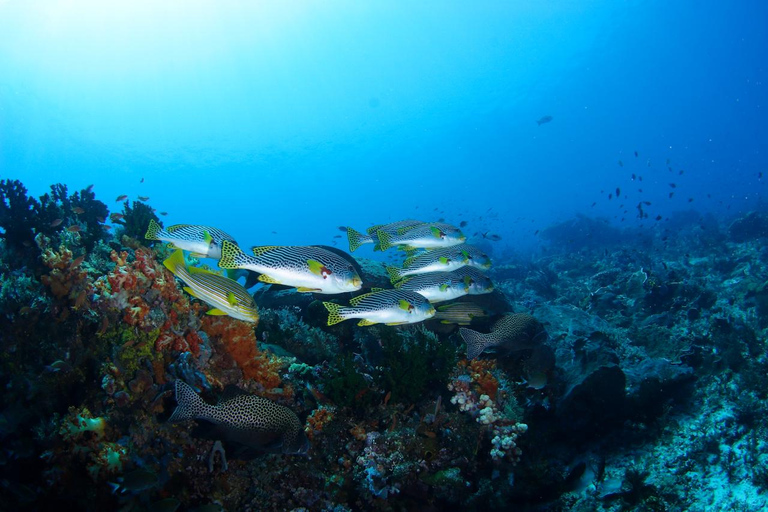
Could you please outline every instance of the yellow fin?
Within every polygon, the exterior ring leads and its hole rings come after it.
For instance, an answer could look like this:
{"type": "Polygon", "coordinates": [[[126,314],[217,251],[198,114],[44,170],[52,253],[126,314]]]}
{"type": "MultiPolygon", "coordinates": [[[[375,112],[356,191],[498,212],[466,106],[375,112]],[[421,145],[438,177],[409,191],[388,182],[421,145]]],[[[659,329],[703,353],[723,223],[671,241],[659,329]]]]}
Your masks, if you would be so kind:
{"type": "Polygon", "coordinates": [[[316,275],[322,275],[324,270],[327,272],[328,270],[323,264],[316,260],[308,259],[307,264],[310,272],[316,275]]]}
{"type": "Polygon", "coordinates": [[[183,290],[193,297],[198,298],[194,290],[187,286],[186,286],[182,288],[184,289],[183,290]]]}
{"type": "Polygon", "coordinates": [[[274,250],[279,248],[281,246],[253,246],[252,249],[253,254],[258,257],[266,253],[274,250]]]}
{"type": "Polygon", "coordinates": [[[362,299],[371,295],[376,292],[370,292],[351,298],[349,302],[353,306],[357,306],[362,299]]]}
{"type": "Polygon", "coordinates": [[[164,266],[175,275],[177,274],[177,269],[186,267],[186,263],[184,259],[183,252],[180,250],[175,250],[163,263],[164,266]]]}
{"type": "Polygon", "coordinates": [[[323,302],[324,307],[328,310],[329,314],[327,323],[328,327],[346,320],[341,315],[341,306],[338,304],[330,302],[323,302]]]}
{"type": "Polygon", "coordinates": [[[279,281],[265,274],[261,274],[260,276],[259,274],[258,280],[265,283],[274,284],[281,284],[279,281]]]}
{"type": "Polygon", "coordinates": [[[305,293],[312,292],[319,292],[322,290],[318,288],[298,287],[295,289],[299,292],[305,293]]]}
{"type": "Polygon", "coordinates": [[[232,306],[236,306],[238,302],[236,297],[234,293],[233,292],[229,292],[227,298],[228,303],[232,306]]]}
{"type": "Polygon", "coordinates": [[[203,232],[203,238],[206,243],[210,245],[210,244],[213,240],[213,239],[209,232],[207,230],[203,232]]]}
{"type": "Polygon", "coordinates": [[[377,322],[365,319],[363,319],[359,321],[357,325],[360,326],[368,326],[376,324],[377,322]]]}
{"type": "Polygon", "coordinates": [[[207,311],[206,315],[219,316],[225,316],[229,314],[217,308],[215,308],[207,311]]]}
{"type": "Polygon", "coordinates": [[[409,323],[407,322],[402,321],[400,322],[395,322],[385,323],[385,325],[390,326],[403,325],[409,323]]]}
{"type": "Polygon", "coordinates": [[[154,219],[150,219],[150,223],[147,231],[145,235],[145,239],[150,240],[159,240],[158,235],[162,228],[154,219]]]}
{"type": "Polygon", "coordinates": [[[208,274],[221,275],[214,272],[212,271],[204,268],[192,266],[190,266],[186,269],[191,273],[189,274],[208,274]]]}

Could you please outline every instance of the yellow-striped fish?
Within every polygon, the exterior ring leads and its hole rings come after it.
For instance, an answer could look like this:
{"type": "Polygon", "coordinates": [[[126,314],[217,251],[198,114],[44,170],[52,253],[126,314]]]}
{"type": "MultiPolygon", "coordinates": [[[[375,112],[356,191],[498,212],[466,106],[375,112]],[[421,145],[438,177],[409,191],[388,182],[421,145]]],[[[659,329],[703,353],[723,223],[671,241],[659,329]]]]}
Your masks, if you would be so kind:
{"type": "Polygon", "coordinates": [[[208,311],[208,315],[226,315],[249,322],[257,322],[259,318],[258,311],[253,299],[245,288],[235,281],[216,273],[200,268],[186,266],[182,250],[177,250],[163,262],[165,267],[186,284],[183,289],[191,295],[205,302],[214,308],[208,311]]]}
{"type": "Polygon", "coordinates": [[[236,243],[233,237],[219,229],[207,226],[179,224],[164,229],[152,218],[145,236],[146,240],[159,240],[169,242],[174,248],[189,251],[195,256],[217,259],[221,258],[221,250],[222,242],[226,240],[236,243]]]}

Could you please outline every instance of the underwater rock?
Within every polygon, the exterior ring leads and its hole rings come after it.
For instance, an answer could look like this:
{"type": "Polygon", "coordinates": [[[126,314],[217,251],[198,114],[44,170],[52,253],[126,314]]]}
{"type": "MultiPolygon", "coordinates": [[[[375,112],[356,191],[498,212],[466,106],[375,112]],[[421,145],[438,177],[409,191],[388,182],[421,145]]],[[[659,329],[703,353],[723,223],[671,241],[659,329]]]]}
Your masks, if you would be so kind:
{"type": "Polygon", "coordinates": [[[625,419],[627,412],[627,403],[625,389],[626,377],[623,371],[616,365],[600,367],[586,376],[582,381],[571,388],[561,401],[557,411],[561,423],[560,427],[566,432],[570,439],[593,439],[613,429],[625,419]]]}
{"type": "Polygon", "coordinates": [[[753,211],[733,221],[728,229],[731,239],[735,242],[740,243],[768,236],[768,215],[758,212],[753,211]]]}
{"type": "Polygon", "coordinates": [[[627,391],[629,408],[633,417],[642,421],[648,421],[661,415],[671,401],[683,402],[690,395],[693,390],[691,385],[696,378],[691,367],[672,363],[666,359],[660,358],[653,358],[640,361],[635,365],[624,370],[627,378],[627,391]]]}

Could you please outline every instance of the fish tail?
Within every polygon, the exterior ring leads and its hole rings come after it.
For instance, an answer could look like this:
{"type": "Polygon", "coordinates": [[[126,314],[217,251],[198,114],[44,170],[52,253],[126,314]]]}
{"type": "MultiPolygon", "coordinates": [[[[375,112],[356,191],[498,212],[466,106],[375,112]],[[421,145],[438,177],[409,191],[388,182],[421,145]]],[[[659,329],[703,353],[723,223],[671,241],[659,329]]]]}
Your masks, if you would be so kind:
{"type": "Polygon", "coordinates": [[[391,235],[384,231],[380,230],[376,232],[379,242],[380,250],[384,251],[393,246],[392,239],[391,235]]]}
{"type": "Polygon", "coordinates": [[[225,269],[236,269],[240,267],[242,256],[246,254],[234,243],[228,240],[223,240],[221,250],[221,257],[218,263],[219,267],[225,269]]]}
{"type": "Polygon", "coordinates": [[[485,334],[463,327],[459,329],[459,333],[467,345],[467,359],[470,360],[474,359],[480,355],[486,348],[494,344],[494,337],[490,334],[485,334]]]}
{"type": "Polygon", "coordinates": [[[328,311],[329,312],[327,324],[329,326],[334,325],[341,322],[345,320],[341,314],[341,306],[338,304],[330,302],[323,302],[323,304],[328,311]]]}
{"type": "Polygon", "coordinates": [[[402,279],[402,274],[401,276],[402,269],[392,266],[386,266],[386,270],[390,278],[390,282],[394,283],[402,279]]]}
{"type": "Polygon", "coordinates": [[[177,402],[177,406],[168,421],[172,423],[204,417],[203,412],[209,407],[195,391],[193,388],[178,378],[175,382],[175,397],[177,402]]]}
{"type": "Polygon", "coordinates": [[[185,262],[182,250],[176,249],[167,259],[163,261],[163,265],[171,272],[175,275],[178,275],[180,269],[186,269],[186,262],[185,262]]]}
{"type": "Polygon", "coordinates": [[[349,245],[350,252],[353,252],[363,244],[370,240],[370,236],[365,235],[350,227],[347,227],[347,234],[349,245]]]}
{"type": "Polygon", "coordinates": [[[147,231],[145,235],[145,239],[150,240],[159,240],[158,236],[162,228],[154,219],[150,219],[150,223],[147,231]]]}

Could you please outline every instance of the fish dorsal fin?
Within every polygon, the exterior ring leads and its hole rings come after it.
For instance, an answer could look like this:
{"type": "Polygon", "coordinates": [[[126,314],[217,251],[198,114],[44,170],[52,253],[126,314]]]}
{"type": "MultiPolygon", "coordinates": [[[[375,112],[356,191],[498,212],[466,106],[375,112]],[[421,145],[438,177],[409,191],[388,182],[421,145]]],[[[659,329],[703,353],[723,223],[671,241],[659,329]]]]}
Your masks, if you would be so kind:
{"type": "Polygon", "coordinates": [[[370,234],[368,235],[372,235],[374,234],[380,229],[385,226],[381,224],[377,225],[375,225],[370,227],[366,229],[366,233],[370,234]]]}
{"type": "Polygon", "coordinates": [[[238,397],[244,395],[248,396],[250,394],[245,391],[234,385],[230,384],[225,387],[220,396],[218,402],[220,404],[238,397]]]}
{"type": "Polygon", "coordinates": [[[376,324],[377,322],[365,319],[363,319],[359,321],[357,325],[360,326],[368,326],[376,324]]]}
{"type": "Polygon", "coordinates": [[[255,246],[251,248],[253,253],[256,257],[263,255],[269,252],[280,248],[280,246],[255,246]]]}
{"type": "Polygon", "coordinates": [[[174,225],[169,227],[164,230],[169,233],[173,233],[179,230],[186,228],[189,225],[183,224],[177,224],[179,225],[174,225]]]}
{"type": "Polygon", "coordinates": [[[190,273],[191,274],[206,274],[221,275],[215,272],[204,268],[192,266],[187,267],[187,269],[190,273]]]}
{"type": "Polygon", "coordinates": [[[379,292],[385,290],[385,288],[377,287],[372,287],[371,289],[371,293],[379,292]]]}
{"type": "Polygon", "coordinates": [[[258,280],[265,283],[274,284],[281,284],[278,280],[272,277],[265,274],[261,274],[260,276],[259,274],[258,280]]]}
{"type": "Polygon", "coordinates": [[[330,272],[325,265],[316,260],[312,259],[308,259],[307,262],[308,267],[311,273],[316,275],[325,277],[330,272]]]}
{"type": "Polygon", "coordinates": [[[411,278],[407,278],[400,281],[398,282],[393,285],[395,289],[400,289],[403,285],[411,280],[411,278]]]}
{"type": "Polygon", "coordinates": [[[374,291],[360,295],[357,296],[350,299],[350,305],[355,306],[357,306],[360,302],[362,300],[366,297],[373,295],[375,292],[374,291]]]}
{"type": "Polygon", "coordinates": [[[403,268],[407,268],[409,266],[413,263],[417,256],[414,255],[407,258],[403,263],[403,268]]]}

